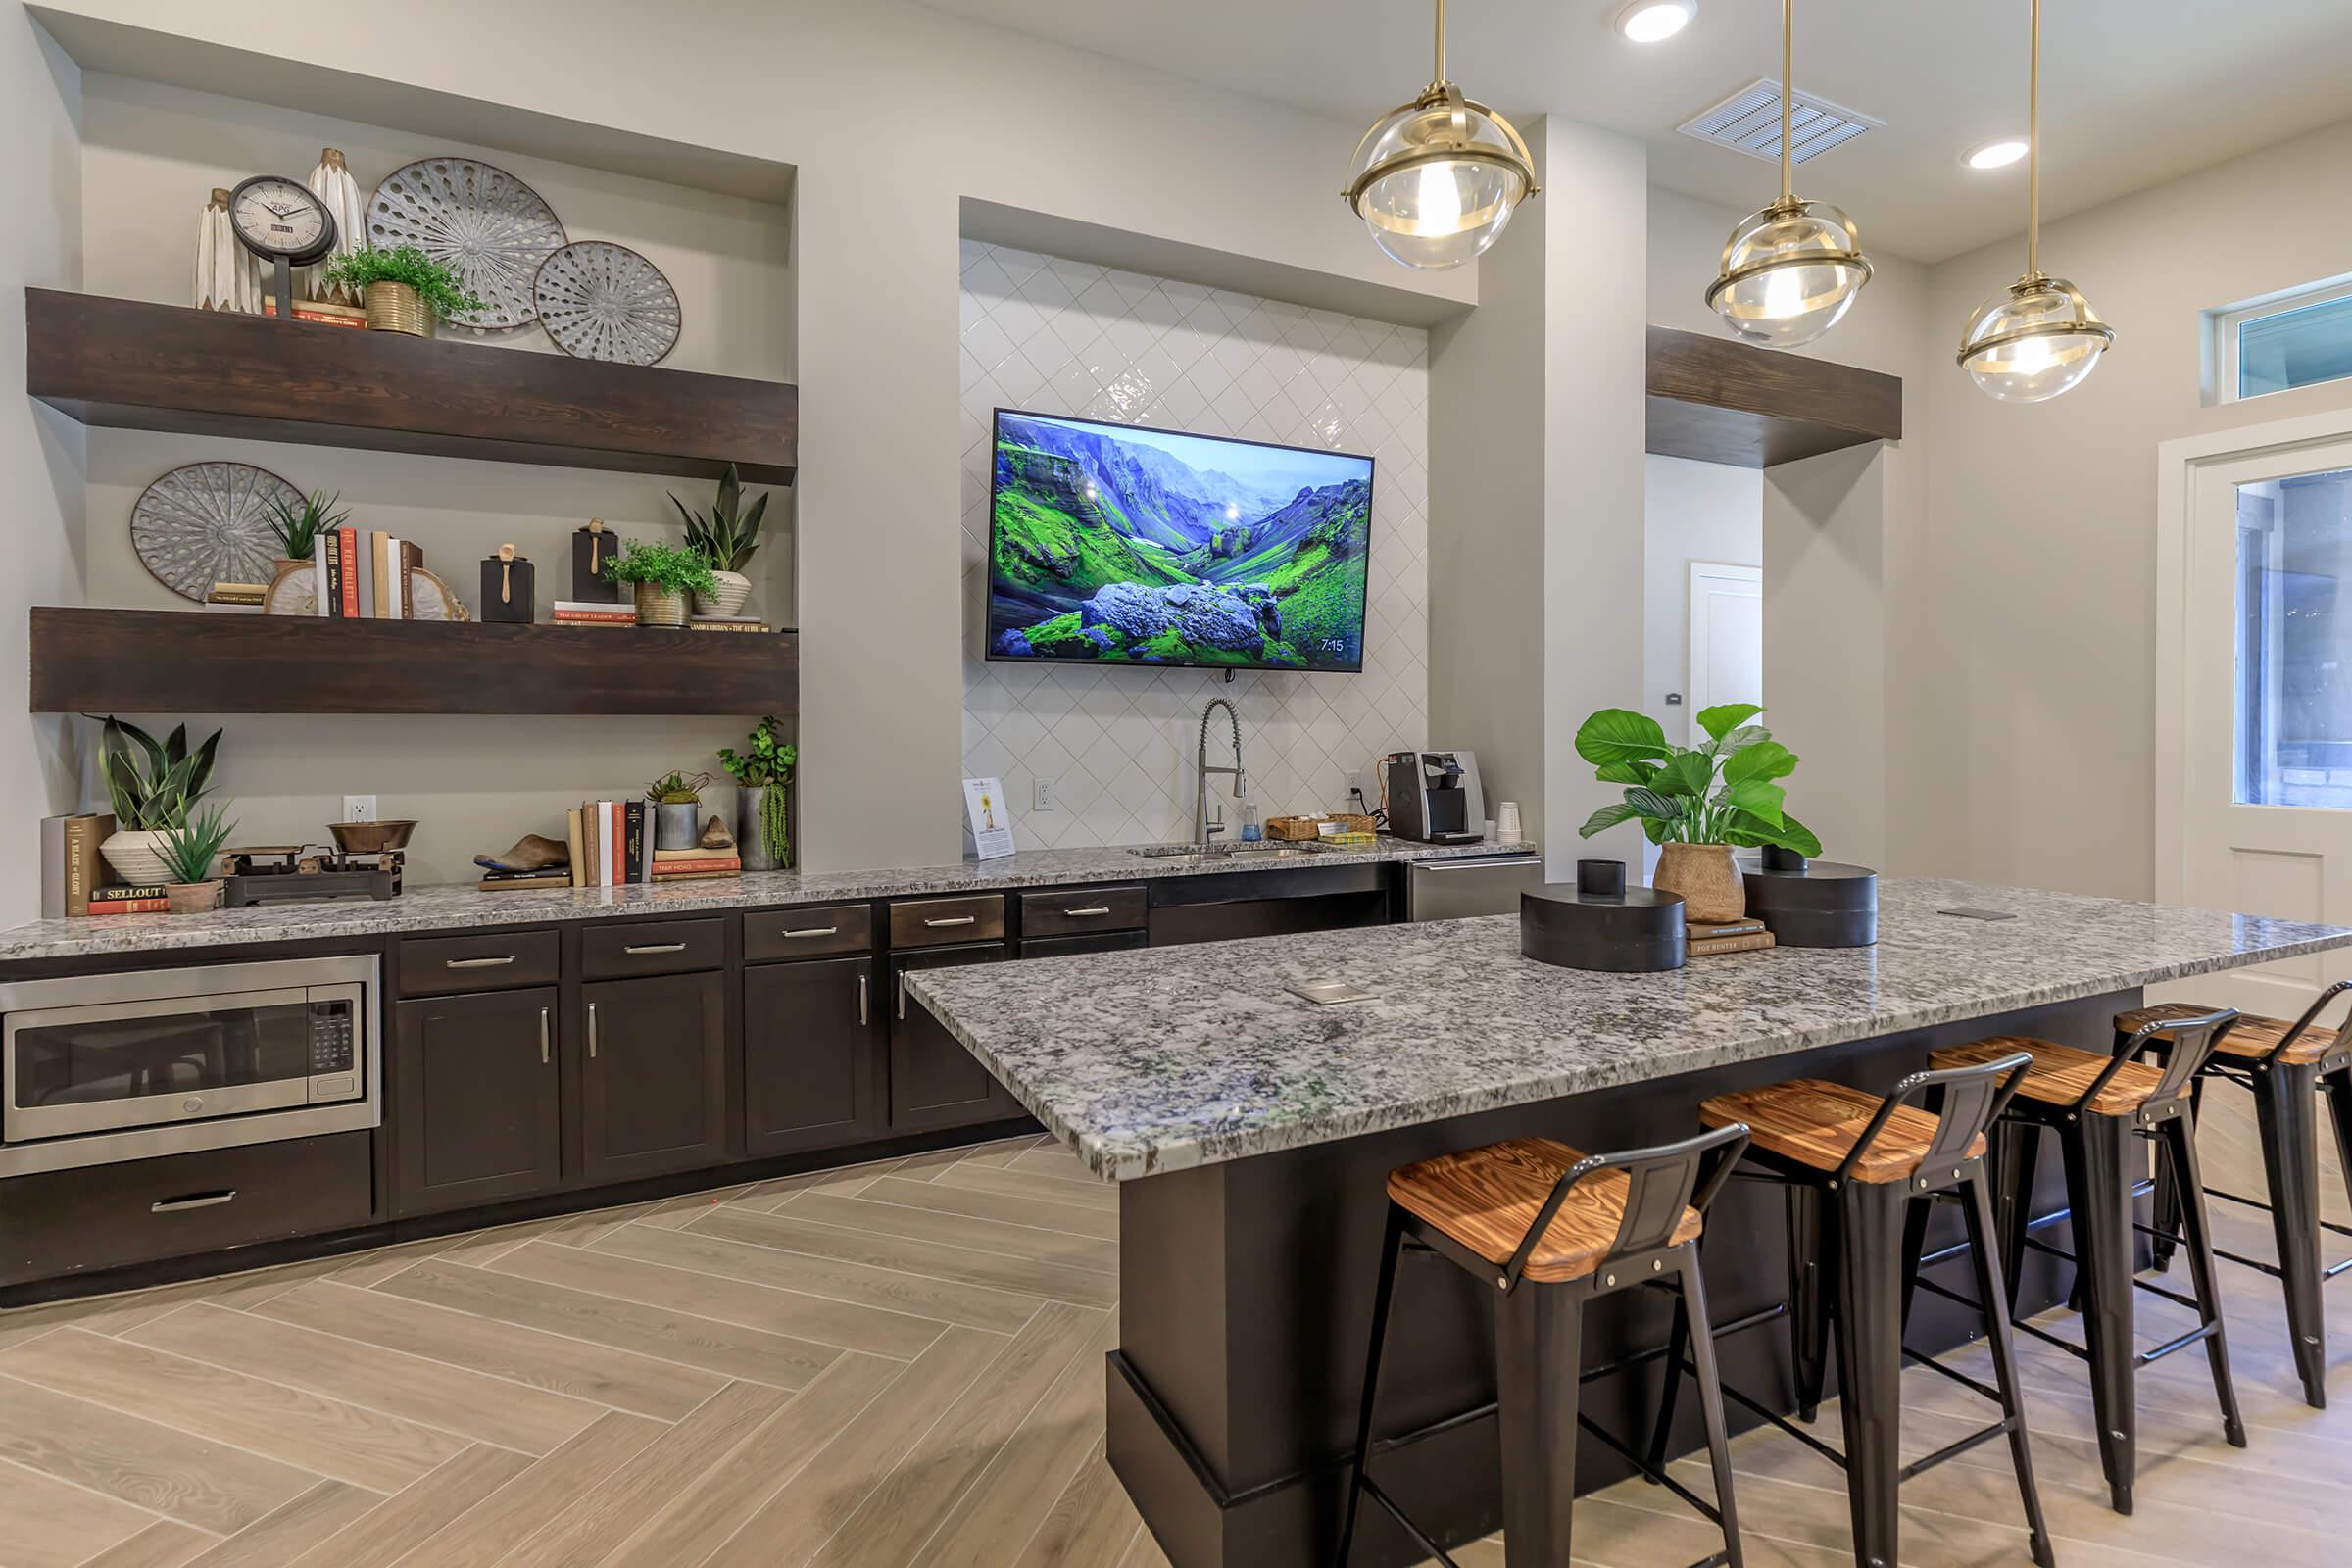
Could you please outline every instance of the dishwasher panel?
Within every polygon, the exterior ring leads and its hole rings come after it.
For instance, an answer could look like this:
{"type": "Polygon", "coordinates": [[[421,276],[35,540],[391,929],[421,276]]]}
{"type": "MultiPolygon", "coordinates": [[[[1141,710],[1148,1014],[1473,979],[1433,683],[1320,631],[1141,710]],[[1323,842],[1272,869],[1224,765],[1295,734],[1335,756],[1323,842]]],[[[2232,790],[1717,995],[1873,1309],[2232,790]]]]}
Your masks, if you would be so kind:
{"type": "Polygon", "coordinates": [[[1409,863],[1407,870],[1407,918],[1416,922],[1519,912],[1521,893],[1544,884],[1544,861],[1538,853],[1516,851],[1485,856],[1451,858],[1409,863]]]}

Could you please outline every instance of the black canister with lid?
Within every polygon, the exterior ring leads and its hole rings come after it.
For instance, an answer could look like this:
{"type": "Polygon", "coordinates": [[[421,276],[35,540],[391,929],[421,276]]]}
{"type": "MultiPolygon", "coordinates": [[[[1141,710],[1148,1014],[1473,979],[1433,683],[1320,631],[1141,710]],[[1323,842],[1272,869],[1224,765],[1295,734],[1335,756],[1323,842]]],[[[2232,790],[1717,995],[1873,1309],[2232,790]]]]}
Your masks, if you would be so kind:
{"type": "Polygon", "coordinates": [[[1687,957],[1687,915],[1681,895],[1636,886],[1614,894],[1582,892],[1575,884],[1552,884],[1521,894],[1522,953],[1528,958],[1564,967],[1608,972],[1648,972],[1681,968],[1687,957]]]}
{"type": "Polygon", "coordinates": [[[1877,872],[1860,866],[1805,858],[1785,850],[1767,849],[1759,853],[1739,856],[1748,914],[1763,921],[1779,946],[1824,948],[1873,946],[1877,939],[1877,872]]]}

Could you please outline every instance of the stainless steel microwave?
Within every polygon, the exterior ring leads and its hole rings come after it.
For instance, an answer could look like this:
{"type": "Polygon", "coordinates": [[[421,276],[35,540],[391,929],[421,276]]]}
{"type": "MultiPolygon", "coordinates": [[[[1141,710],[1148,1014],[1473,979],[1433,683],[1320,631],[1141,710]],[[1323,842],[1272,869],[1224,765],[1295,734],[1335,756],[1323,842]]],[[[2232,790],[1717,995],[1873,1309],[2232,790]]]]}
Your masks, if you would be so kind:
{"type": "Polygon", "coordinates": [[[373,956],[225,963],[0,984],[0,1175],[59,1169],[376,1126],[381,1117],[380,970],[373,956]]]}

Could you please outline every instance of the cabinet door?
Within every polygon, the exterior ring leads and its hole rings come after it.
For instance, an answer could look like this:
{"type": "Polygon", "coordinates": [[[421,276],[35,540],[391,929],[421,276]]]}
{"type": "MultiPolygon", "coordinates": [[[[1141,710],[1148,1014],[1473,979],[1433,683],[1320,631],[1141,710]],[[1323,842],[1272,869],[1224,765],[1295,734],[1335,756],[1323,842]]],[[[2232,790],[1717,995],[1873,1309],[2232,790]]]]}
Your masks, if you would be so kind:
{"type": "Polygon", "coordinates": [[[864,956],[757,965],[743,973],[746,1152],[752,1158],[848,1143],[884,1131],[872,960],[864,956]]]}
{"type": "Polygon", "coordinates": [[[723,977],[714,972],[601,982],[582,987],[586,1022],[581,1100],[581,1179],[590,1186],[724,1163],[726,1155],[726,1061],[723,977]]]}
{"type": "Polygon", "coordinates": [[[901,975],[920,969],[1003,961],[1010,956],[1003,944],[987,944],[894,956],[891,961],[890,1124],[896,1132],[987,1122],[1021,1113],[1018,1106],[961,1043],[955,1039],[922,1004],[906,996],[899,983],[901,975]]]}
{"type": "Polygon", "coordinates": [[[1019,945],[1019,956],[1025,959],[1099,953],[1144,948],[1149,945],[1148,935],[1143,929],[1089,935],[1024,939],[1019,945]]]}
{"type": "Polygon", "coordinates": [[[559,993],[550,986],[516,991],[403,1001],[397,1004],[390,1073],[395,1159],[393,1210],[400,1215],[422,1213],[553,1191],[562,1179],[562,1102],[556,1017],[559,993]]]}

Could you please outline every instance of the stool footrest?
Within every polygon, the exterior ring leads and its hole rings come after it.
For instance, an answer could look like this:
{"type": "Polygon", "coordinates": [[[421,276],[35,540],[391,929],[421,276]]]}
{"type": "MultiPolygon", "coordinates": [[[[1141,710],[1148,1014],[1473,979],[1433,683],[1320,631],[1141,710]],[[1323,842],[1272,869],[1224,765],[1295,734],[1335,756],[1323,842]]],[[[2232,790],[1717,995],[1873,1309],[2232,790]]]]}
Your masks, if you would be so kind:
{"type": "Polygon", "coordinates": [[[1979,1381],[1943,1364],[1933,1356],[1906,1346],[1902,1348],[1902,1355],[1913,1364],[1929,1369],[1997,1404],[2001,1398],[1996,1387],[1979,1381]]]}
{"type": "Polygon", "coordinates": [[[2212,1338],[2220,1330],[2221,1322],[2217,1319],[2184,1332],[2149,1350],[2134,1355],[2132,1363],[2134,1370],[2148,1365],[2172,1354],[2212,1338]]]}
{"type": "Polygon", "coordinates": [[[1580,1411],[1577,1417],[1578,1426],[1635,1467],[1647,1481],[1665,1488],[1712,1523],[1721,1526],[1722,1520],[1719,1508],[1657,1468],[1588,1415],[1580,1411]]]}
{"type": "MultiPolygon", "coordinates": [[[[1847,1467],[1844,1454],[1788,1420],[1779,1412],[1750,1397],[1727,1381],[1720,1384],[1724,1396],[1753,1412],[1841,1469],[1847,1467]]],[[[1694,1373],[1695,1369],[1686,1365],[1686,1370],[1694,1373]]]]}
{"type": "Polygon", "coordinates": [[[1935,1467],[1959,1456],[1993,1439],[2007,1436],[2016,1429],[2016,1419],[2005,1417],[1999,1421],[1961,1438],[1941,1448],[1902,1467],[1899,1473],[1900,1480],[1906,1482],[1935,1467]]]}

